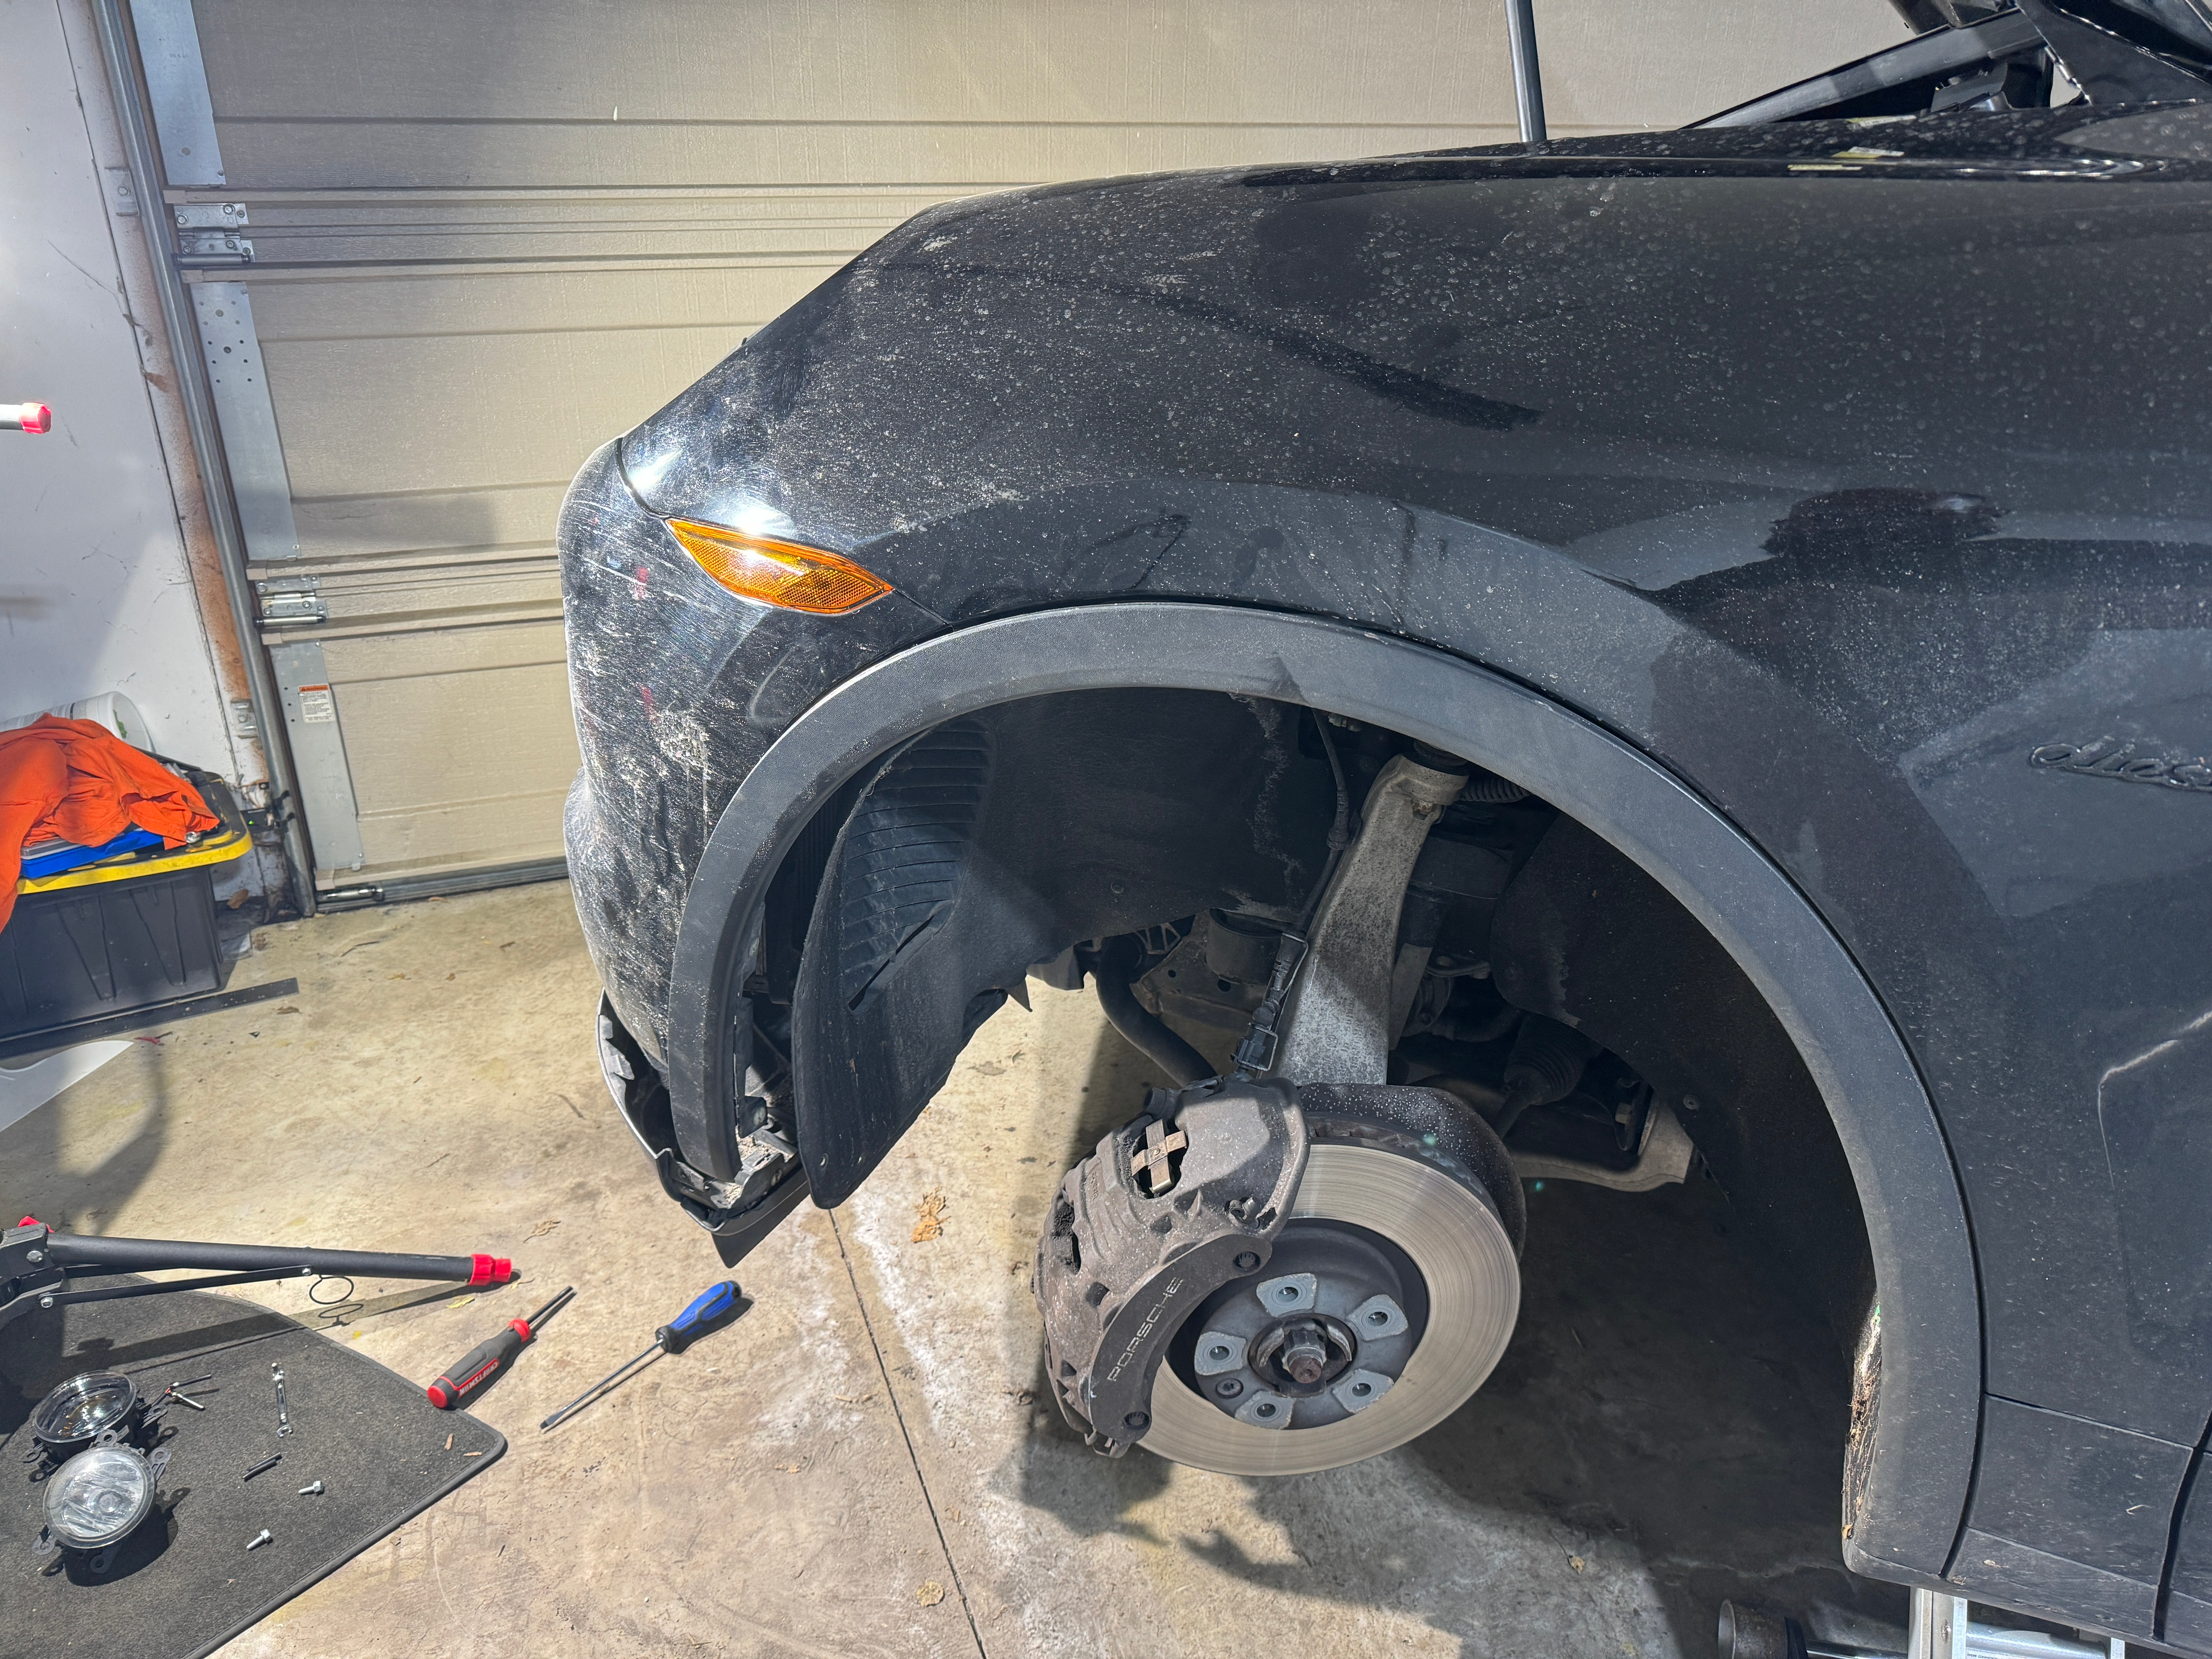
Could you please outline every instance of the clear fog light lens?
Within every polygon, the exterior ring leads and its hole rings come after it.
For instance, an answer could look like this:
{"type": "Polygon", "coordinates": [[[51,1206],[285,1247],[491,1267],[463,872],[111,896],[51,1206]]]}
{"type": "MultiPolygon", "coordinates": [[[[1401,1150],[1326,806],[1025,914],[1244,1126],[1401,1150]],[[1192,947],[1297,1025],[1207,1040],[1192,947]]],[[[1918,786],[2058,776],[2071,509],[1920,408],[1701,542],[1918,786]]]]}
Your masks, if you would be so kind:
{"type": "Polygon", "coordinates": [[[48,1531],[62,1545],[81,1550],[100,1550],[127,1534],[144,1519],[154,1504],[155,1480],[149,1461],[133,1448],[110,1445],[87,1450],[70,1460],[50,1479],[46,1504],[48,1531]]]}
{"type": "Polygon", "coordinates": [[[70,1378],[50,1392],[34,1412],[32,1426],[33,1438],[44,1446],[57,1447],[89,1441],[127,1419],[138,1396],[136,1384],[121,1373],[90,1372],[70,1378]]]}

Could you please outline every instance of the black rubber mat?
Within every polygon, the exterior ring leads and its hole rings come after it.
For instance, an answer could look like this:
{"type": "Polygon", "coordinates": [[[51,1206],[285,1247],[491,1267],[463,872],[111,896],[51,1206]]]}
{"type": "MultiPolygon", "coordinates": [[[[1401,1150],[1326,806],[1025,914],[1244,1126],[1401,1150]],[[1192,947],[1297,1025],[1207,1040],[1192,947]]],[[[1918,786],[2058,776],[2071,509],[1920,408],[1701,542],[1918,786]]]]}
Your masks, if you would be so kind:
{"type": "Polygon", "coordinates": [[[296,1322],[230,1297],[189,1292],[29,1311],[0,1327],[0,1480],[9,1489],[0,1504],[0,1659],[20,1656],[177,1659],[209,1654],[497,1460],[506,1439],[471,1415],[432,1408],[419,1385],[296,1322]],[[91,1370],[123,1370],[150,1397],[172,1382],[213,1372],[211,1381],[189,1389],[208,1409],[168,1408],[160,1425],[170,1450],[155,1513],[121,1546],[106,1574],[93,1577],[76,1557],[36,1556],[46,1487],[34,1479],[27,1421],[38,1401],[59,1381],[91,1370]],[[270,1364],[282,1364],[292,1432],[281,1437],[270,1364]],[[246,1468],[280,1451],[283,1461],[247,1482],[246,1468]],[[247,1541],[265,1528],[271,1542],[248,1553],[247,1541]],[[320,1479],[324,1493],[301,1497],[298,1489],[320,1479]]]}

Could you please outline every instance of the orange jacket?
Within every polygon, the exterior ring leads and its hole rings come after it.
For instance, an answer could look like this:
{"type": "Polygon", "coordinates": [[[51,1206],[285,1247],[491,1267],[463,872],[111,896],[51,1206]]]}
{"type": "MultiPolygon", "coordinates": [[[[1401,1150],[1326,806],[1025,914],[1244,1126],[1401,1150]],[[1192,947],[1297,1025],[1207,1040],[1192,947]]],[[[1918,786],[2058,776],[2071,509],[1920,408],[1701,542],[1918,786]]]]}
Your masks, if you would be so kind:
{"type": "Polygon", "coordinates": [[[0,732],[0,927],[4,927],[14,907],[24,843],[56,836],[82,846],[101,846],[135,824],[162,836],[167,848],[181,846],[190,834],[219,828],[220,822],[191,784],[94,722],[43,715],[29,726],[0,732]]]}

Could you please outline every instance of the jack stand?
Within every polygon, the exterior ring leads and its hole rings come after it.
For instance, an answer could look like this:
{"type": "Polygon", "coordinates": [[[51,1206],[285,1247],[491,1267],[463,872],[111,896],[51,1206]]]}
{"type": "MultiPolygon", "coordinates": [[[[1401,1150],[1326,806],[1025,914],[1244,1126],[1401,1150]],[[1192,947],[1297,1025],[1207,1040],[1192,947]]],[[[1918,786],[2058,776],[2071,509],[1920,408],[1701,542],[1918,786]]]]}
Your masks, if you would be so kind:
{"type": "Polygon", "coordinates": [[[1910,1633],[1906,1659],[2125,1659],[2127,1644],[2118,1637],[2091,1641],[2071,1641],[2037,1632],[2009,1630],[1970,1622],[1967,1599],[1916,1588],[1911,1592],[1910,1633]]]}

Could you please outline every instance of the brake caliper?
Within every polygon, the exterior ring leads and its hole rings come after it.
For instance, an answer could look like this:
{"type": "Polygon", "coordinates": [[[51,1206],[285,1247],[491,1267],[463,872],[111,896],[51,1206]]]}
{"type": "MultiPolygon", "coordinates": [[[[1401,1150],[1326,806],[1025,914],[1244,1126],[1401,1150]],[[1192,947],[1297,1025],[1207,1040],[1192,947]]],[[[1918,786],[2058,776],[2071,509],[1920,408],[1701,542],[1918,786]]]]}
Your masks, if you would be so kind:
{"type": "Polygon", "coordinates": [[[1308,1140],[1304,1119],[1287,1084],[1215,1080],[1178,1092],[1151,1091],[1144,1115],[1109,1134],[1063,1179],[1040,1242],[1033,1283],[1046,1333],[1048,1370],[1062,1413],[1102,1455],[1121,1456],[1150,1429],[1152,1382],[1168,1344],[1187,1316],[1224,1284],[1260,1272],[1272,1255],[1304,1170],[1308,1140]]]}

